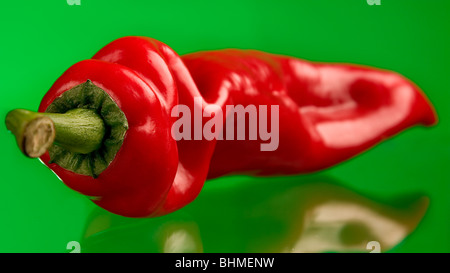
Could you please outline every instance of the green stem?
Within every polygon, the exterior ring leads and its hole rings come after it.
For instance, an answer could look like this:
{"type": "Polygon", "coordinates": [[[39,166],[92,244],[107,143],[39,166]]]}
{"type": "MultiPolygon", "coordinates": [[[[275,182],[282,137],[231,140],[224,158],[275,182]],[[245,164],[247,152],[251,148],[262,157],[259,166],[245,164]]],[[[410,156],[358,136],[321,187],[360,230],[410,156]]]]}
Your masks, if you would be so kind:
{"type": "Polygon", "coordinates": [[[16,137],[17,143],[21,151],[28,157],[38,157],[45,153],[50,146],[54,143],[70,151],[77,153],[86,154],[96,150],[101,146],[105,132],[105,126],[103,120],[94,110],[78,108],[70,110],[65,113],[39,113],[21,109],[16,109],[9,112],[6,117],[5,122],[7,127],[16,137]]]}

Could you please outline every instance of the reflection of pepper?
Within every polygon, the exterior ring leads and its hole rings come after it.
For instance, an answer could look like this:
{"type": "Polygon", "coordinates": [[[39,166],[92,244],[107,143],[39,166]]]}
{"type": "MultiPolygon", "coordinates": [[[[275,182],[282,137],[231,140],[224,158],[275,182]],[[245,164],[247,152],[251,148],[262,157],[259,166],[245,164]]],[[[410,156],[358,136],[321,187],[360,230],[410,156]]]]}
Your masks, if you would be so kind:
{"type": "Polygon", "coordinates": [[[340,182],[331,177],[313,174],[299,176],[258,178],[241,176],[230,179],[225,183],[212,183],[204,187],[202,195],[191,205],[182,210],[163,217],[146,219],[132,219],[112,214],[100,209],[93,210],[87,221],[83,238],[80,242],[83,252],[208,252],[216,253],[259,252],[277,253],[282,252],[369,252],[367,247],[370,240],[380,243],[380,252],[387,252],[404,240],[420,225],[428,206],[428,198],[419,193],[403,193],[392,199],[380,199],[373,196],[365,196],[346,187],[340,182]],[[255,183],[261,187],[254,191],[255,183]]]}
{"type": "MultiPolygon", "coordinates": [[[[166,214],[185,206],[198,195],[206,179],[232,173],[250,173],[260,175],[307,173],[329,167],[353,156],[408,127],[418,123],[430,125],[437,121],[432,107],[419,89],[406,79],[394,73],[360,66],[311,63],[297,59],[255,51],[227,50],[195,53],[180,57],[166,45],[153,39],[140,37],[125,37],[112,42],[99,51],[92,59],[79,62],[68,69],[54,84],[41,102],[39,112],[64,113],[74,108],[87,108],[100,116],[106,123],[100,148],[80,153],[76,146],[86,144],[82,137],[65,145],[66,140],[57,130],[70,122],[60,124],[47,114],[55,123],[56,133],[55,144],[41,158],[69,187],[93,198],[96,204],[114,213],[133,217],[156,216],[166,214]],[[202,97],[202,111],[209,105],[218,105],[226,114],[225,105],[279,105],[279,145],[275,151],[261,151],[260,145],[266,141],[260,138],[251,141],[229,140],[175,140],[170,136],[173,120],[170,116],[174,106],[181,103],[193,110],[196,97],[202,97]]],[[[16,135],[22,150],[26,147],[33,151],[48,143],[47,138],[34,138],[27,134],[27,126],[33,118],[22,118],[15,109],[7,116],[7,125],[16,135]]]]}

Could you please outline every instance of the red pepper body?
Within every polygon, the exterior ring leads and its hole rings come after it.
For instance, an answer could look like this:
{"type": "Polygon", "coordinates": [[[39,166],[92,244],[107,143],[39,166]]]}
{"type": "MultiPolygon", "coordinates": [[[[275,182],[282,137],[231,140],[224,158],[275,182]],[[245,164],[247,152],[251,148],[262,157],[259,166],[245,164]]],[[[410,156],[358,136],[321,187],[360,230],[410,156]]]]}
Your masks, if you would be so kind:
{"type": "MultiPolygon", "coordinates": [[[[44,111],[53,100],[67,90],[89,79],[109,94],[126,115],[130,127],[125,136],[122,146],[110,166],[96,178],[76,174],[53,164],[48,164],[48,153],[41,158],[69,187],[93,198],[94,203],[112,212],[129,217],[142,217],[163,215],[179,209],[194,200],[201,190],[206,179],[234,173],[244,173],[260,175],[295,174],[313,172],[332,166],[369,148],[382,140],[418,123],[430,125],[436,122],[435,112],[423,93],[413,83],[396,73],[354,65],[312,63],[294,58],[247,50],[225,50],[195,53],[180,57],[166,45],[153,39],[142,37],[124,37],[109,44],[102,49],[90,60],[79,62],[67,70],[55,83],[43,99],[38,111],[44,111]],[[175,118],[170,116],[177,105],[185,105],[194,110],[195,98],[201,100],[201,111],[209,112],[208,106],[216,105],[224,112],[223,125],[230,117],[225,110],[227,105],[279,106],[279,137],[277,149],[270,151],[261,151],[261,144],[268,142],[259,137],[255,140],[192,140],[174,140],[170,134],[175,118]]],[[[225,127],[215,129],[226,131],[225,127]]]]}

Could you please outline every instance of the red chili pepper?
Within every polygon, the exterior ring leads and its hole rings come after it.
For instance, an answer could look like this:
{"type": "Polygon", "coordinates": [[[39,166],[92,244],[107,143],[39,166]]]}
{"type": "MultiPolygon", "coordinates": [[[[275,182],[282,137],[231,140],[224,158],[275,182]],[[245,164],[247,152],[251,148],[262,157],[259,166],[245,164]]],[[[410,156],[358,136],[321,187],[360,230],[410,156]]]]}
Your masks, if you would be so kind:
{"type": "Polygon", "coordinates": [[[393,72],[355,65],[312,63],[294,58],[250,50],[224,50],[194,53],[180,57],[168,46],[153,39],[142,37],[125,37],[114,41],[103,48],[91,59],[79,62],[68,69],[54,84],[42,100],[39,112],[65,112],[73,108],[84,108],[90,111],[83,119],[89,124],[94,124],[90,116],[93,112],[105,122],[105,129],[92,125],[89,130],[79,131],[73,123],[74,114],[24,114],[15,109],[7,117],[8,128],[16,134],[20,148],[31,157],[46,145],[51,147],[53,158],[47,152],[40,159],[46,164],[71,188],[93,198],[93,202],[114,213],[131,217],[143,217],[164,215],[181,208],[195,199],[201,190],[206,179],[234,173],[262,175],[293,174],[309,173],[329,167],[358,154],[387,138],[415,124],[432,125],[437,119],[434,109],[420,89],[407,79],[393,72]],[[241,127],[226,127],[227,121],[234,120],[234,112],[226,111],[228,105],[254,106],[258,118],[267,110],[267,122],[257,123],[257,129],[268,125],[267,132],[278,131],[277,139],[268,140],[266,136],[256,136],[256,140],[249,140],[251,118],[247,118],[245,140],[217,140],[217,135],[234,136],[241,127]],[[215,128],[215,138],[207,139],[195,132],[199,124],[195,118],[197,110],[203,113],[201,127],[221,111],[223,128],[215,128]],[[35,118],[50,117],[49,127],[36,126],[44,132],[56,131],[55,145],[50,133],[35,139],[24,132],[35,118]],[[189,128],[179,127],[186,139],[175,140],[171,134],[174,124],[179,121],[174,114],[189,120],[193,132],[184,133],[189,128]],[[93,140],[86,141],[87,136],[97,140],[101,134],[100,143],[92,146],[93,140]],[[101,103],[99,97],[104,99],[103,90],[111,99],[101,103]],[[193,115],[184,117],[183,109],[189,109],[193,115]],[[50,129],[53,121],[55,129],[50,129]]]}

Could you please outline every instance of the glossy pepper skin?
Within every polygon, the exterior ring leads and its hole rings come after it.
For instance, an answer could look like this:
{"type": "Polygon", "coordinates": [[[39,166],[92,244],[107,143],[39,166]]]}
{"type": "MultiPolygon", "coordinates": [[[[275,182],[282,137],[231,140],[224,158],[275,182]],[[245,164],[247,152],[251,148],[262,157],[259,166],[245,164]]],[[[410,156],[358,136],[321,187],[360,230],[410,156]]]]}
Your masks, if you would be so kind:
{"type": "Polygon", "coordinates": [[[71,188],[92,198],[95,203],[111,212],[130,217],[152,217],[166,214],[181,208],[194,200],[201,190],[206,179],[234,173],[245,173],[259,175],[295,174],[314,172],[331,166],[358,154],[387,138],[415,124],[432,125],[437,119],[433,108],[423,93],[413,83],[396,73],[355,65],[313,63],[294,58],[250,50],[225,50],[194,53],[180,57],[168,46],[154,39],[143,37],[125,37],[114,41],[104,47],[91,59],[79,62],[68,69],[54,84],[42,100],[38,111],[42,112],[63,92],[89,79],[109,94],[125,114],[129,124],[122,146],[112,162],[97,178],[76,174],[50,162],[47,153],[40,158],[71,188]],[[263,140],[183,140],[175,141],[171,135],[171,128],[175,118],[171,117],[171,110],[181,104],[194,108],[194,99],[200,97],[202,111],[209,105],[218,105],[226,114],[225,105],[279,105],[279,147],[273,151],[261,151],[260,146],[263,140]]]}
{"type": "Polygon", "coordinates": [[[124,142],[110,165],[96,178],[85,175],[81,175],[65,169],[54,163],[48,164],[50,158],[48,152],[40,158],[45,163],[53,170],[66,185],[75,190],[90,197],[100,206],[121,215],[136,216],[149,215],[158,208],[161,202],[161,197],[165,195],[172,184],[162,181],[172,181],[176,171],[177,165],[177,159],[176,144],[167,129],[170,121],[154,92],[135,72],[123,66],[97,60],[85,60],[74,65],[63,74],[53,85],[42,101],[38,111],[43,112],[51,102],[69,88],[84,82],[88,77],[95,84],[107,92],[114,100],[126,115],[129,125],[124,142]]]}

